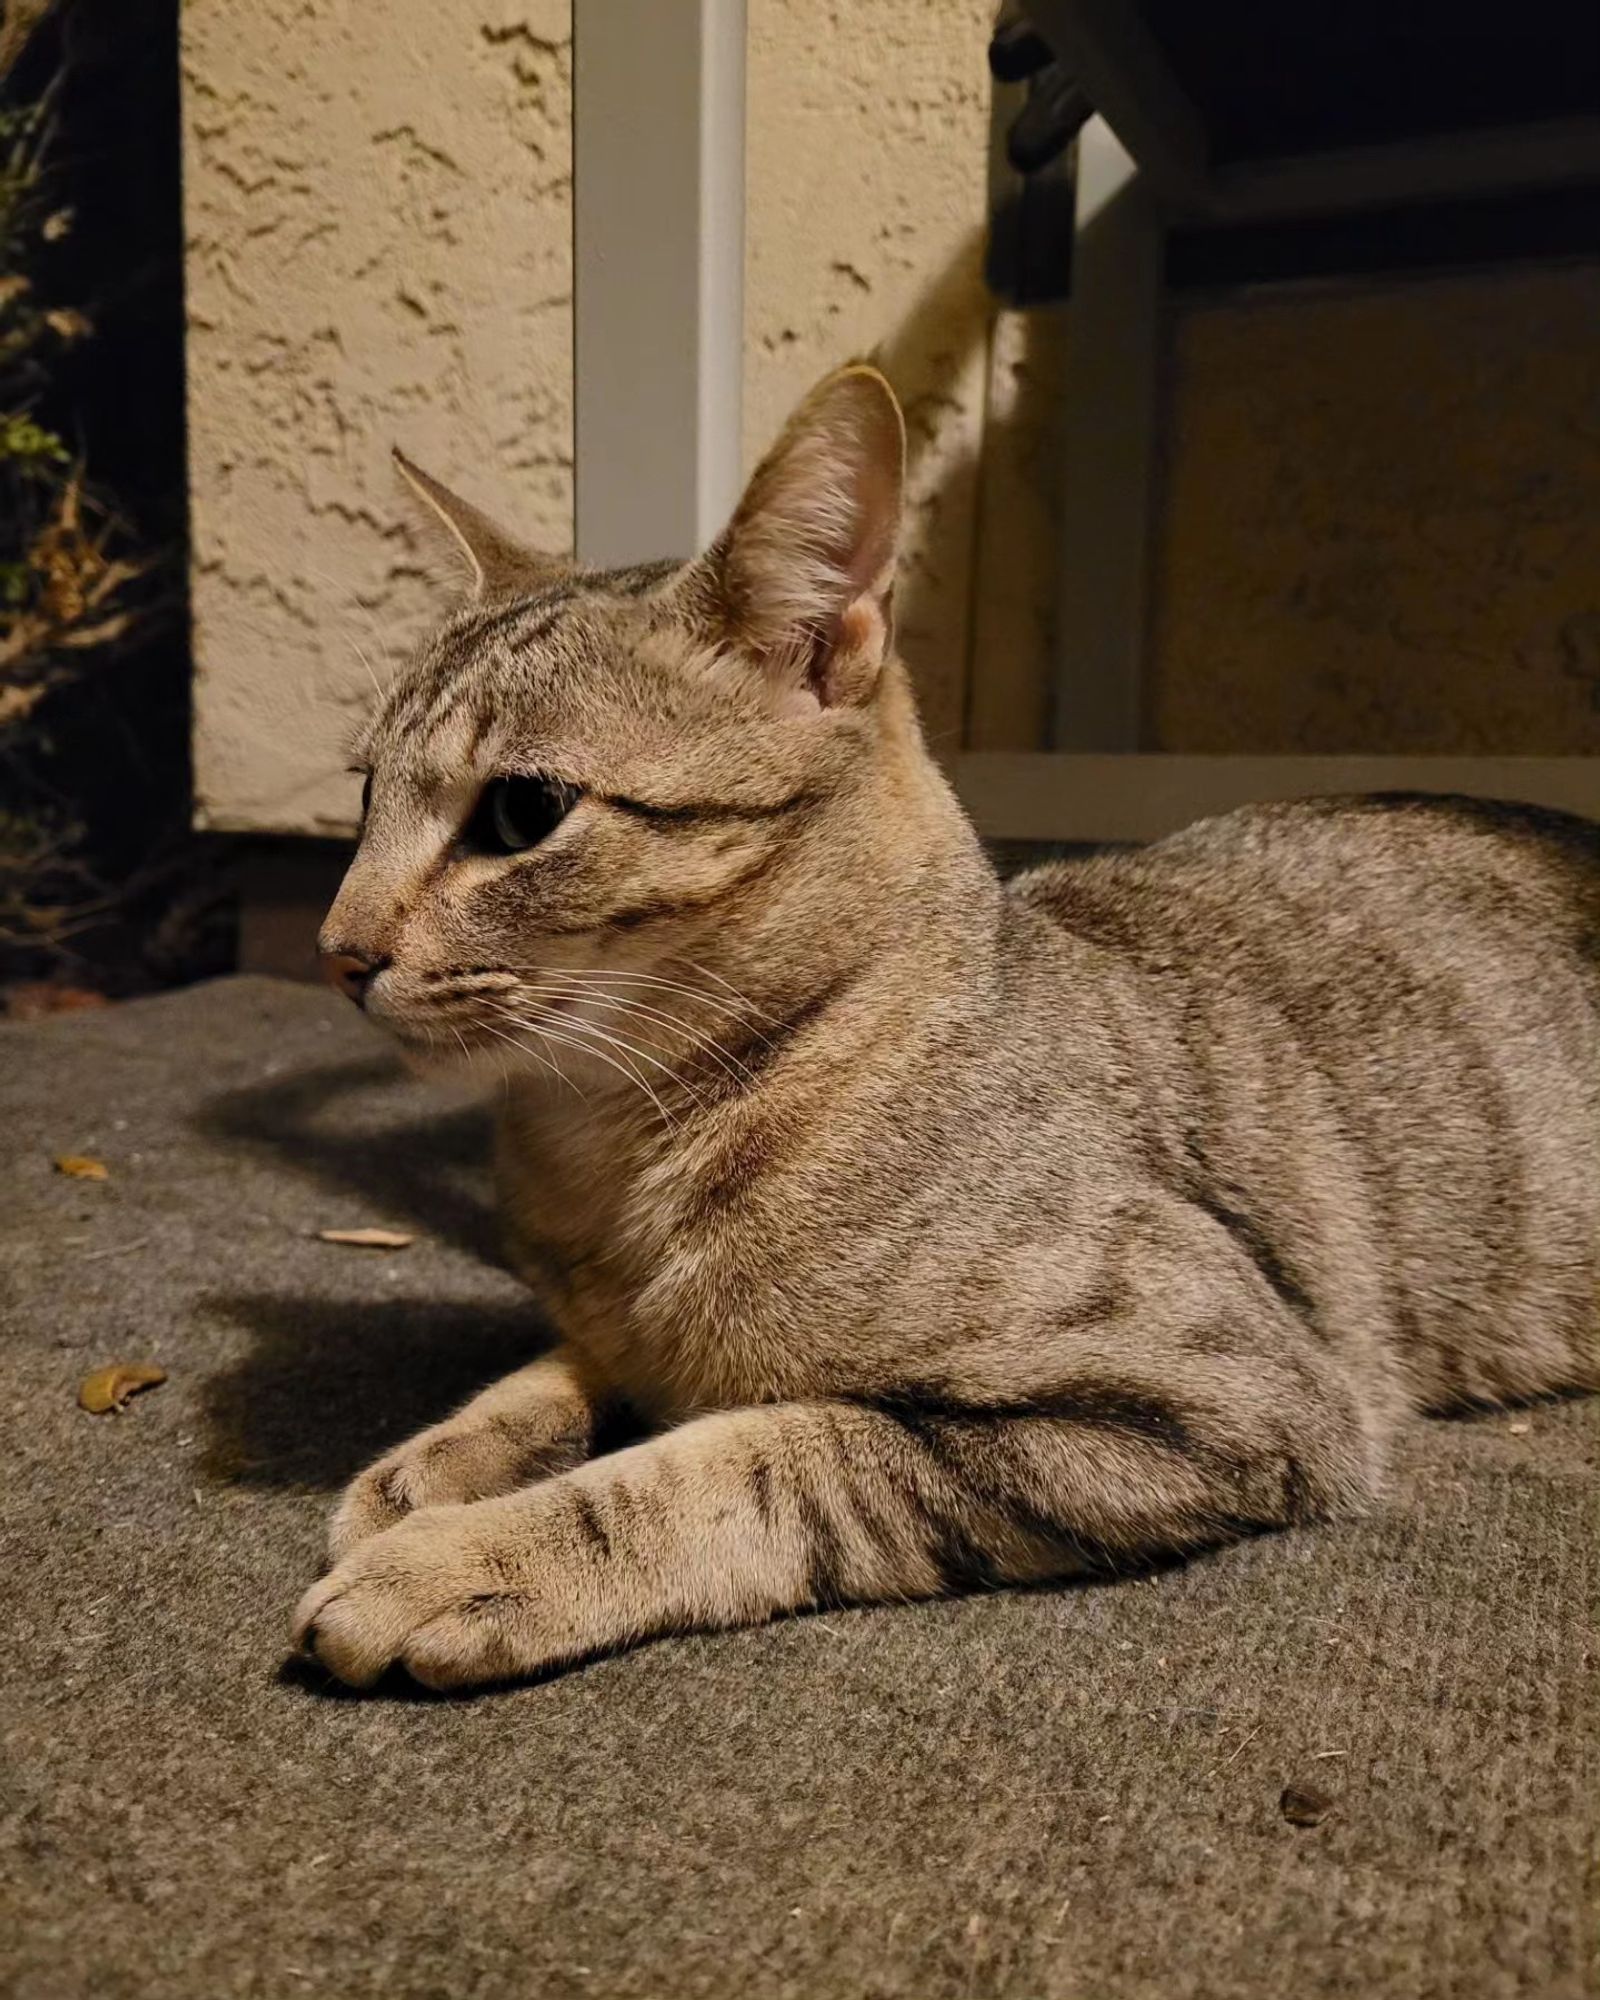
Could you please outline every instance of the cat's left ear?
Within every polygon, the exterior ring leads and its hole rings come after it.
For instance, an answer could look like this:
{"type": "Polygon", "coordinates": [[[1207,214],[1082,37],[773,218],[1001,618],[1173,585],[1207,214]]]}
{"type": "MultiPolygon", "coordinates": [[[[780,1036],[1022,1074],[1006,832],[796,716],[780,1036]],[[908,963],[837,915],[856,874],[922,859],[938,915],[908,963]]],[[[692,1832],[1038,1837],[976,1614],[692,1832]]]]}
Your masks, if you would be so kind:
{"type": "Polygon", "coordinates": [[[461,498],[395,449],[391,453],[396,470],[421,507],[425,521],[440,533],[468,575],[471,595],[480,599],[535,590],[568,572],[569,564],[526,548],[482,511],[461,498]]]}
{"type": "Polygon", "coordinates": [[[890,643],[890,602],[902,508],[906,429],[890,384],[875,368],[850,366],[827,378],[805,399],[753,476],[728,528],[706,557],[727,638],[765,672],[786,707],[859,705],[871,696],[890,643]]]}

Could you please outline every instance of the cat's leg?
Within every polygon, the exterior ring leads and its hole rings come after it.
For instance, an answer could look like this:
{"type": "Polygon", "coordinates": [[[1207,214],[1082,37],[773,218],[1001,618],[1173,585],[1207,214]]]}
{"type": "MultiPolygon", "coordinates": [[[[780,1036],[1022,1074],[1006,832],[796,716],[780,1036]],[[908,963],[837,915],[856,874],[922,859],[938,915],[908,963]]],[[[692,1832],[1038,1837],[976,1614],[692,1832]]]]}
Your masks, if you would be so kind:
{"type": "Polygon", "coordinates": [[[1087,1377],[1002,1407],[912,1391],[874,1400],[773,1405],[710,1415],[538,1486],[474,1506],[435,1508],[360,1546],[301,1600],[295,1641],[343,1681],[364,1687],[395,1663],[432,1688],[456,1688],[515,1677],[667,1631],[737,1625],[815,1604],[905,1599],[970,1586],[1119,1568],[1322,1513],[1361,1487],[1348,1439],[1329,1453],[1328,1411],[1313,1411],[1291,1377],[1229,1391],[1227,1366],[1208,1369],[1216,1393],[1201,1400],[1123,1378],[1087,1377]]]}
{"type": "Polygon", "coordinates": [[[568,1352],[559,1348],[484,1389],[454,1415],[403,1442],[358,1475],[344,1491],[330,1522],[329,1547],[333,1560],[417,1510],[441,1504],[481,1501],[581,1464],[590,1455],[596,1418],[595,1404],[568,1352]]]}

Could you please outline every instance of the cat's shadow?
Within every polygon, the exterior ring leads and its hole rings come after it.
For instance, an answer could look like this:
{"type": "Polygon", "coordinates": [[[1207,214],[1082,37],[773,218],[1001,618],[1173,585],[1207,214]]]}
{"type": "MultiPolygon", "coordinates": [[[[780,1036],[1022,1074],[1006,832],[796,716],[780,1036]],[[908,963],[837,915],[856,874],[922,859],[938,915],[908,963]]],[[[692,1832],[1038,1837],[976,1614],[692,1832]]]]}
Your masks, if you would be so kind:
{"type": "Polygon", "coordinates": [[[488,1174],[491,1140],[489,1113],[477,1103],[431,1106],[420,1094],[395,1096],[406,1075],[395,1057],[380,1054],[304,1069],[224,1093],[202,1105],[193,1120],[199,1132],[231,1149],[269,1155],[275,1164],[336,1194],[359,1196],[375,1218],[411,1223],[491,1264],[503,1263],[488,1174]]]}
{"type": "MultiPolygon", "coordinates": [[[[250,1345],[240,1359],[209,1377],[202,1390],[208,1436],[203,1469],[218,1482],[317,1491],[333,1491],[393,1444],[446,1415],[477,1389],[529,1360],[550,1342],[532,1300],[510,1277],[478,1272],[470,1281],[483,1297],[361,1296],[302,1282],[291,1257],[282,1289],[218,1289],[198,1301],[201,1312],[246,1331],[250,1345]]],[[[336,1198],[331,1220],[407,1225],[489,1267],[504,1268],[487,1170],[491,1142],[488,1113],[478,1104],[443,1105],[407,1085],[400,1063],[381,1053],[294,1071],[214,1097],[194,1115],[197,1129],[228,1152],[254,1156],[336,1198]]]]}
{"type": "Polygon", "coordinates": [[[201,1389],[207,1432],[203,1468],[218,1483],[333,1492],[388,1448],[448,1414],[479,1388],[523,1365],[550,1343],[530,1299],[511,1297],[503,1302],[437,1301],[422,1297],[373,1300],[241,1291],[209,1293],[198,1302],[202,1313],[246,1329],[252,1342],[243,1360],[208,1377],[201,1389]]]}

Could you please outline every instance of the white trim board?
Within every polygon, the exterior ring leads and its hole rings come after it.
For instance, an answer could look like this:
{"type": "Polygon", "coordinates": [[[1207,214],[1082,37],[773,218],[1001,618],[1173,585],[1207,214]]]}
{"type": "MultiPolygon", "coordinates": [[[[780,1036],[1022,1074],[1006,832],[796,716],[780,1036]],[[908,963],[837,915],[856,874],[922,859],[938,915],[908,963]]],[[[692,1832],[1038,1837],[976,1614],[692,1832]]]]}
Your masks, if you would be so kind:
{"type": "Polygon", "coordinates": [[[580,560],[603,567],[697,553],[718,533],[736,501],[740,485],[744,242],[745,0],[574,0],[574,313],[576,546],[580,560]]]}
{"type": "Polygon", "coordinates": [[[1600,757],[1222,756],[992,752],[963,754],[955,762],[956,789],[982,835],[993,839],[1083,842],[1151,840],[1193,821],[1252,801],[1370,791],[1451,792],[1522,801],[1600,818],[1600,757]]]}

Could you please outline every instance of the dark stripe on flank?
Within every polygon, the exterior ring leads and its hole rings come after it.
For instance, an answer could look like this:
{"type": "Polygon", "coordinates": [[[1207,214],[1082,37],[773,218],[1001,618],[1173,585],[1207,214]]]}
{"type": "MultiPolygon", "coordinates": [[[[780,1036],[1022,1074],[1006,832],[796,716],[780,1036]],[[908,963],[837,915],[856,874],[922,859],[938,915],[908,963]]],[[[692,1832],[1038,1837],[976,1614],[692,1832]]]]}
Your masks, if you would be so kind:
{"type": "Polygon", "coordinates": [[[1211,1191],[1201,1188],[1185,1189],[1187,1198],[1224,1229],[1248,1258],[1268,1285],[1288,1308],[1309,1325],[1315,1325],[1314,1302],[1304,1286],[1287,1267],[1279,1252],[1257,1223],[1248,1216],[1224,1203],[1211,1191]]]}

